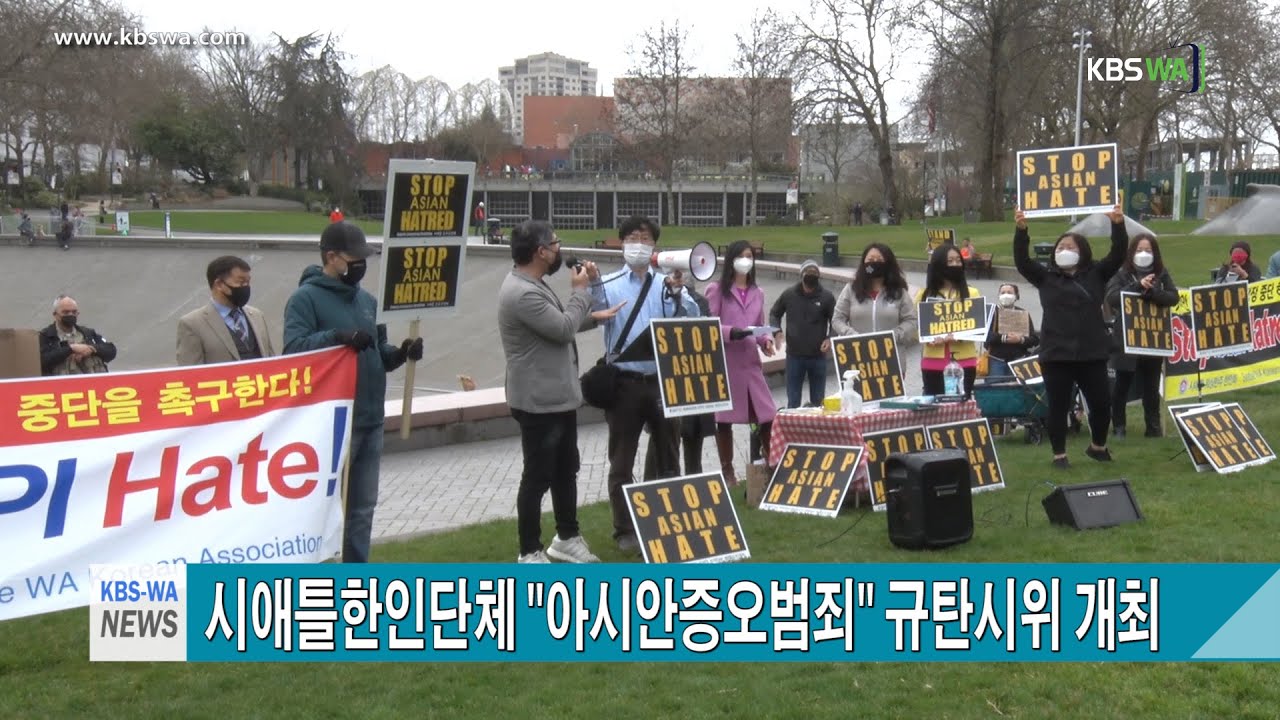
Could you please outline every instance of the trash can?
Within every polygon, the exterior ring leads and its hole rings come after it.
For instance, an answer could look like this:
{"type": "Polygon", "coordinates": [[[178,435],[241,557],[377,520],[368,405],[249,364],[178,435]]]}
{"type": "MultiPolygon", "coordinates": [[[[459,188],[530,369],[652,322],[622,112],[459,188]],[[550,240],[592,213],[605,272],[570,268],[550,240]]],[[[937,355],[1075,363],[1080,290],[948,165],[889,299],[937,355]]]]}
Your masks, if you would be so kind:
{"type": "Polygon", "coordinates": [[[823,246],[822,249],[822,263],[824,267],[840,267],[840,262],[838,240],[838,234],[834,232],[827,232],[822,235],[823,246]]]}

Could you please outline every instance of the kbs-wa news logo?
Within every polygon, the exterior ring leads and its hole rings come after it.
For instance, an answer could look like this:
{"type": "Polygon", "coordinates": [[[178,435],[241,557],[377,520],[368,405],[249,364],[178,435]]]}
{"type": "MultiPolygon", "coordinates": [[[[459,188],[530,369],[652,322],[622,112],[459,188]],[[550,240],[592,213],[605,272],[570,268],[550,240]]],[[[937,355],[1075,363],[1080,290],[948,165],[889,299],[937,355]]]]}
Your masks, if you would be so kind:
{"type": "Polygon", "coordinates": [[[1100,57],[1088,58],[1088,76],[1091,81],[1108,82],[1129,82],[1145,80],[1163,84],[1176,83],[1176,89],[1183,93],[1202,93],[1204,89],[1204,53],[1198,44],[1187,43],[1170,47],[1163,55],[1143,58],[1136,57],[1126,58],[1100,57]]]}

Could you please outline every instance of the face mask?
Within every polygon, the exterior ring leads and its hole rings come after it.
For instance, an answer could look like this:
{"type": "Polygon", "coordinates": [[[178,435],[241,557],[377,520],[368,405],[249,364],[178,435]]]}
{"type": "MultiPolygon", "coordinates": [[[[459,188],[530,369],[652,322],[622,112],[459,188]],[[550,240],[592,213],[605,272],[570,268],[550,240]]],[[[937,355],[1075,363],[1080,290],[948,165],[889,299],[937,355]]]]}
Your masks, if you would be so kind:
{"type": "Polygon", "coordinates": [[[1079,260],[1079,253],[1073,250],[1058,250],[1055,255],[1055,262],[1058,267],[1066,269],[1074,268],[1077,264],[1079,260]]]}
{"type": "Polygon", "coordinates": [[[60,324],[67,329],[72,329],[76,327],[78,321],[78,317],[74,315],[63,315],[59,317],[60,324]]]}
{"type": "Polygon", "coordinates": [[[630,267],[636,268],[649,265],[652,255],[652,248],[644,243],[625,243],[623,249],[623,255],[624,263],[630,267]]]}
{"type": "Polygon", "coordinates": [[[367,268],[367,264],[365,260],[349,261],[346,273],[340,276],[341,281],[350,286],[357,286],[366,273],[367,268]]]}
{"type": "Polygon", "coordinates": [[[1011,308],[1014,304],[1016,300],[1016,296],[1013,294],[1007,293],[1003,293],[998,296],[999,305],[1006,308],[1011,308]]]}
{"type": "Polygon", "coordinates": [[[811,289],[818,287],[819,283],[819,278],[815,275],[806,275],[801,279],[805,287],[811,289]]]}
{"type": "Polygon", "coordinates": [[[246,285],[237,287],[228,287],[228,299],[232,305],[238,308],[244,307],[249,302],[251,290],[250,286],[246,285]]]}
{"type": "Polygon", "coordinates": [[[964,268],[961,266],[946,266],[943,271],[943,277],[950,282],[957,283],[965,279],[964,268]]]}
{"type": "Polygon", "coordinates": [[[563,262],[561,252],[557,251],[553,262],[548,268],[546,272],[547,275],[554,275],[562,266],[563,262]]]}
{"type": "Polygon", "coordinates": [[[885,263],[873,261],[864,264],[864,270],[868,276],[873,277],[879,276],[883,271],[885,263]]]}
{"type": "Polygon", "coordinates": [[[1135,267],[1145,269],[1152,266],[1154,259],[1154,255],[1149,252],[1141,251],[1134,254],[1133,263],[1135,267]]]}
{"type": "Polygon", "coordinates": [[[754,261],[750,258],[739,257],[733,261],[733,267],[736,272],[744,275],[749,274],[754,266],[754,261]]]}

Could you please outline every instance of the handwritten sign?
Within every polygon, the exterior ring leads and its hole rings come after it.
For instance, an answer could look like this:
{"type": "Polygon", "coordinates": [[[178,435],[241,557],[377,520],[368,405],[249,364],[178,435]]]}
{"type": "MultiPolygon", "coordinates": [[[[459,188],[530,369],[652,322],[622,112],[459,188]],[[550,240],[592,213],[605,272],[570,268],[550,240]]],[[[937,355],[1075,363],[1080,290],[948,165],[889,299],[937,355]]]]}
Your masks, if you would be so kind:
{"type": "Polygon", "coordinates": [[[1039,362],[1038,355],[1033,355],[1021,359],[1012,361],[1008,363],[1010,370],[1018,381],[1025,385],[1039,383],[1043,383],[1043,378],[1042,369],[1039,362]]]}
{"type": "Polygon", "coordinates": [[[788,444],[765,492],[760,509],[799,514],[836,517],[851,486],[863,451],[861,447],[850,447],[788,444]]]}
{"type": "Polygon", "coordinates": [[[969,340],[982,341],[986,339],[989,317],[988,307],[983,297],[972,297],[958,300],[930,300],[920,303],[918,307],[918,326],[921,343],[926,343],[935,338],[952,335],[958,340],[969,340]]]}
{"type": "Polygon", "coordinates": [[[955,244],[955,229],[926,228],[927,242],[927,247],[930,253],[942,246],[946,244],[955,244]]]}
{"type": "Polygon", "coordinates": [[[1174,353],[1172,312],[1170,307],[1161,306],[1148,300],[1138,293],[1121,292],[1121,328],[1124,353],[1131,355],[1142,355],[1164,357],[1172,357],[1174,353]]]}
{"type": "Polygon", "coordinates": [[[856,369],[859,373],[861,387],[859,393],[866,403],[906,396],[900,359],[893,331],[880,332],[832,338],[831,344],[837,379],[843,382],[844,373],[850,369],[856,369]]]}
{"type": "Polygon", "coordinates": [[[1117,145],[1107,144],[1022,151],[1018,152],[1018,203],[1026,217],[1040,217],[1109,212],[1118,201],[1119,178],[1117,145]]]}
{"type": "Polygon", "coordinates": [[[668,418],[728,410],[732,405],[727,375],[727,365],[719,318],[669,318],[652,320],[650,328],[658,371],[664,415],[668,418]]]}
{"type": "Polygon", "coordinates": [[[1170,405],[1168,409],[1181,438],[1185,449],[1197,472],[1202,472],[1213,469],[1210,461],[1199,448],[1193,440],[1191,435],[1183,426],[1179,420],[1179,415],[1194,410],[1220,406],[1221,403],[1210,402],[1212,403],[1198,403],[1178,405],[1170,405]]]}
{"type": "Polygon", "coordinates": [[[378,319],[383,322],[390,318],[416,320],[427,314],[456,312],[465,275],[466,235],[469,216],[467,205],[474,172],[474,162],[393,159],[389,162],[383,230],[383,261],[380,265],[378,319]]]}
{"type": "Polygon", "coordinates": [[[886,510],[887,500],[884,463],[891,454],[914,452],[931,449],[929,438],[926,429],[922,426],[864,434],[863,439],[864,451],[867,457],[868,479],[873,510],[877,512],[886,510]]]}
{"type": "Polygon", "coordinates": [[[1260,454],[1252,439],[1235,419],[1231,410],[1221,405],[1184,412],[1177,416],[1177,421],[1208,460],[1215,471],[1221,474],[1237,472],[1251,466],[1268,462],[1274,457],[1267,457],[1260,454]]]}
{"type": "Polygon", "coordinates": [[[1005,484],[994,441],[994,434],[985,418],[926,427],[931,449],[957,449],[965,451],[973,472],[971,487],[973,493],[1004,488],[1005,484]]]}
{"type": "Polygon", "coordinates": [[[646,563],[697,563],[720,562],[749,558],[750,553],[734,506],[720,473],[703,474],[631,484],[622,487],[646,563]]]}
{"type": "Polygon", "coordinates": [[[1192,287],[1190,293],[1192,332],[1195,339],[1195,348],[1199,357],[1211,357],[1247,351],[1252,348],[1253,342],[1249,305],[1250,301],[1248,283],[1243,281],[1235,283],[1192,287]]]}

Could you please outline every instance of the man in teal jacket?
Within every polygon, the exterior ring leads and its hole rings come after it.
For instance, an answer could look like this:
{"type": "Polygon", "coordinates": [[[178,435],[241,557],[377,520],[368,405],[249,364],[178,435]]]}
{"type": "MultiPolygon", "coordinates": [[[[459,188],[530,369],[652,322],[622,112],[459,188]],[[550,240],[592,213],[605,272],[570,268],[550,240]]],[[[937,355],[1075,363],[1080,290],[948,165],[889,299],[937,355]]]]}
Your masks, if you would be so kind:
{"type": "Polygon", "coordinates": [[[377,300],[358,286],[367,269],[366,258],[374,252],[361,229],[352,223],[340,222],[328,225],[321,236],[322,266],[312,265],[304,271],[298,288],[287,301],[284,316],[284,353],[296,353],[343,345],[356,352],[358,365],[349,460],[343,550],[343,563],[368,563],[373,517],[378,495],[380,459],[382,453],[386,375],[410,360],[421,360],[423,353],[422,338],[404,340],[399,348],[387,342],[385,325],[376,324],[377,300]]]}

